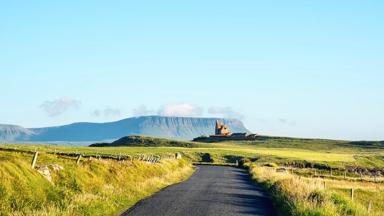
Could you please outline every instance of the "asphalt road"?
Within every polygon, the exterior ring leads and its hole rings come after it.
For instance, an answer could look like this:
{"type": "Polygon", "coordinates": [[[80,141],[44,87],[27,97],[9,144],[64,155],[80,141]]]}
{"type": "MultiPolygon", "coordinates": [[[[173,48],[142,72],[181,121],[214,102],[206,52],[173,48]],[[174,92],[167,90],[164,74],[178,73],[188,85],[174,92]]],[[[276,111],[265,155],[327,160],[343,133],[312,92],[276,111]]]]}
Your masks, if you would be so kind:
{"type": "Polygon", "coordinates": [[[232,167],[214,166],[198,166],[198,169],[190,179],[184,182],[166,188],[152,196],[139,202],[132,208],[127,210],[123,215],[128,216],[201,216],[250,215],[271,216],[276,214],[272,206],[269,196],[262,188],[251,181],[246,170],[232,167]]]}

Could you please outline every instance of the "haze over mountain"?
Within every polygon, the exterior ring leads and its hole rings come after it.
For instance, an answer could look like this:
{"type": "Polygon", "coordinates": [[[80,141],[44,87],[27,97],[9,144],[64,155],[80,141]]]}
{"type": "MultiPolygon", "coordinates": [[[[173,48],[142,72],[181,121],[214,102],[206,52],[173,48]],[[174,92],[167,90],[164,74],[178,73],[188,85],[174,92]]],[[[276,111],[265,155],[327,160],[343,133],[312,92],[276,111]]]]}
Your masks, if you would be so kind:
{"type": "Polygon", "coordinates": [[[197,136],[213,134],[216,120],[222,121],[229,126],[232,132],[250,132],[241,121],[234,119],[210,118],[175,117],[151,116],[137,117],[129,118],[113,122],[101,123],[80,122],[67,125],[51,127],[37,128],[25,128],[14,125],[0,125],[0,140],[8,142],[14,141],[41,142],[74,142],[103,141],[114,140],[129,135],[143,135],[182,140],[190,140],[197,136]]]}

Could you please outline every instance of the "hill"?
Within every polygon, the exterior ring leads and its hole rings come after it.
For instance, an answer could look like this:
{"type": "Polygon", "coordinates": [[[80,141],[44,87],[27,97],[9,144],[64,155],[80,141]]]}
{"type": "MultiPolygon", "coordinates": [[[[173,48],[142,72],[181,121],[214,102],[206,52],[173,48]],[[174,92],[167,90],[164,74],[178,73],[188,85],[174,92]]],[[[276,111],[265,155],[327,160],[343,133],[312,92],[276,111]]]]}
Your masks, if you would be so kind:
{"type": "Polygon", "coordinates": [[[21,142],[25,141],[42,142],[64,141],[71,142],[82,142],[91,141],[91,142],[115,140],[124,136],[133,135],[142,135],[181,140],[190,140],[198,136],[213,134],[216,120],[222,121],[231,128],[232,132],[250,132],[244,126],[241,121],[234,119],[206,118],[174,117],[152,116],[146,116],[142,117],[137,117],[129,118],[113,122],[99,123],[80,122],[67,125],[51,127],[26,129],[19,126],[12,126],[12,130],[6,129],[0,130],[0,140],[5,141],[16,141],[21,142]]]}
{"type": "Polygon", "coordinates": [[[35,134],[33,130],[27,129],[16,125],[12,125],[0,124],[0,140],[14,140],[18,138],[22,138],[32,136],[35,134]]]}
{"type": "Polygon", "coordinates": [[[92,147],[120,147],[124,146],[133,147],[185,147],[189,148],[194,147],[199,147],[199,144],[193,142],[183,141],[173,140],[161,138],[151,137],[139,136],[133,135],[131,136],[127,136],[119,139],[111,143],[96,143],[89,146],[92,147]]]}

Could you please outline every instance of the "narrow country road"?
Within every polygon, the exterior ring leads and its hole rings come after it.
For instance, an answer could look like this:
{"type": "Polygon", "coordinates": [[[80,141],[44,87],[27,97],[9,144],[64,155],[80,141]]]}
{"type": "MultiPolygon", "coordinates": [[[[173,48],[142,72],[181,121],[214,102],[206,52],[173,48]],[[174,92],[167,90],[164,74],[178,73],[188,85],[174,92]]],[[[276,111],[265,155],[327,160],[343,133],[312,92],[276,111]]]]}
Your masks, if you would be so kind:
{"type": "Polygon", "coordinates": [[[271,216],[276,214],[267,193],[259,186],[252,183],[246,170],[232,167],[214,166],[198,166],[197,170],[192,177],[188,180],[179,184],[171,186],[157,193],[153,196],[147,199],[141,201],[122,215],[126,216],[213,216],[236,215],[250,215],[271,216]]]}

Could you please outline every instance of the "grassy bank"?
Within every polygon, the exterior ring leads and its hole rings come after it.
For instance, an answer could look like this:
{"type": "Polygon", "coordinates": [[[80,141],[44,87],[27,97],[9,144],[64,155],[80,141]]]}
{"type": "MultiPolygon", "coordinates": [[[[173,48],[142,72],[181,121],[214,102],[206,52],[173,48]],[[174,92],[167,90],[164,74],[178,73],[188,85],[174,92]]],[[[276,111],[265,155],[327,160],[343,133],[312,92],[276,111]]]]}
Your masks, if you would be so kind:
{"type": "Polygon", "coordinates": [[[383,183],[362,182],[356,182],[352,181],[305,177],[300,176],[286,172],[276,172],[276,168],[268,167],[263,167],[252,164],[249,168],[252,176],[256,181],[262,183],[271,193],[277,206],[280,208],[280,212],[284,215],[302,216],[315,215],[334,216],[375,215],[380,216],[384,211],[383,201],[384,187],[383,183]],[[354,200],[351,199],[351,189],[354,188],[354,200]],[[368,207],[370,202],[372,204],[370,208],[368,207]]]}
{"type": "Polygon", "coordinates": [[[41,153],[38,159],[37,168],[49,165],[52,182],[48,181],[46,177],[30,167],[31,154],[0,151],[0,215],[117,215],[140,200],[150,195],[164,187],[184,180],[192,174],[193,169],[189,162],[182,160],[164,160],[156,164],[138,161],[126,161],[122,162],[111,160],[84,159],[78,166],[75,159],[41,153]],[[61,167],[64,169],[54,171],[52,167],[61,167]]]}

